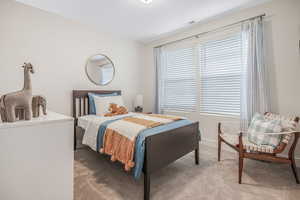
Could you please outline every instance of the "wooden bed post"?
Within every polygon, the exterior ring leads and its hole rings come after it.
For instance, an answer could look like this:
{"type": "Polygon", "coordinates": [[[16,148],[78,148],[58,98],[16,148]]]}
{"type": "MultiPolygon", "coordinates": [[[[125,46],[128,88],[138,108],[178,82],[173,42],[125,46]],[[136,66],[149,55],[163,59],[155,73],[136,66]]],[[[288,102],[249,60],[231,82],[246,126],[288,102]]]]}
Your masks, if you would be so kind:
{"type": "Polygon", "coordinates": [[[77,119],[75,119],[74,122],[74,151],[76,151],[77,147],[77,133],[76,135],[77,131],[77,119]]]}
{"type": "Polygon", "coordinates": [[[199,148],[198,146],[195,150],[195,164],[198,165],[199,165],[199,148]]]}
{"type": "MultiPolygon", "coordinates": [[[[199,136],[198,143],[197,141],[195,152],[195,164],[198,165],[199,165],[199,141],[201,140],[200,137],[201,136],[199,136]]],[[[200,135],[200,133],[198,133],[199,135],[200,135]]]]}
{"type": "Polygon", "coordinates": [[[149,200],[150,198],[150,175],[146,172],[144,175],[144,200],[149,200]]]}
{"type": "Polygon", "coordinates": [[[72,98],[73,102],[73,110],[74,126],[74,151],[76,150],[77,146],[77,139],[76,134],[77,120],[76,105],[76,100],[74,90],[72,96],[74,97],[72,98]]]}
{"type": "Polygon", "coordinates": [[[144,167],[144,200],[150,200],[150,174],[148,168],[149,158],[147,150],[147,143],[150,142],[151,139],[150,138],[146,138],[145,145],[145,150],[144,167]]]}

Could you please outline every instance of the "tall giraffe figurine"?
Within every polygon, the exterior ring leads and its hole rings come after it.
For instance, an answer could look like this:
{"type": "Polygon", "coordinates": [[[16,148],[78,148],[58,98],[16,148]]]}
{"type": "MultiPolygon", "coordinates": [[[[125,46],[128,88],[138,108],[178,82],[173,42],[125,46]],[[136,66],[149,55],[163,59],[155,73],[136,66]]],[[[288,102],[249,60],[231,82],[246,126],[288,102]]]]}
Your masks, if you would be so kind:
{"type": "Polygon", "coordinates": [[[15,113],[16,107],[20,107],[24,108],[25,114],[25,120],[31,120],[32,116],[32,89],[30,73],[34,74],[34,71],[33,66],[29,63],[24,63],[23,67],[24,69],[24,86],[22,90],[4,95],[1,99],[2,106],[2,110],[4,110],[5,117],[8,123],[9,122],[15,122],[16,120],[16,115],[15,113]]]}

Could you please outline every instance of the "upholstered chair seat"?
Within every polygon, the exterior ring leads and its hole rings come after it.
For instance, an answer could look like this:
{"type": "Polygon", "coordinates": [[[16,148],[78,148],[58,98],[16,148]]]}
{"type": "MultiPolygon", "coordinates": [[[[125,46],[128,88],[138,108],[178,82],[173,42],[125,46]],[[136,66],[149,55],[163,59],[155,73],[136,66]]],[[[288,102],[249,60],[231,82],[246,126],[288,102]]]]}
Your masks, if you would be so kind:
{"type": "MultiPolygon", "coordinates": [[[[257,145],[250,142],[248,140],[247,136],[243,136],[242,138],[243,142],[243,147],[246,152],[252,152],[257,151],[255,152],[270,153],[274,153],[275,147],[268,145],[257,145]]],[[[238,149],[239,141],[239,134],[222,133],[221,136],[224,140],[231,144],[236,146],[238,149]]]]}

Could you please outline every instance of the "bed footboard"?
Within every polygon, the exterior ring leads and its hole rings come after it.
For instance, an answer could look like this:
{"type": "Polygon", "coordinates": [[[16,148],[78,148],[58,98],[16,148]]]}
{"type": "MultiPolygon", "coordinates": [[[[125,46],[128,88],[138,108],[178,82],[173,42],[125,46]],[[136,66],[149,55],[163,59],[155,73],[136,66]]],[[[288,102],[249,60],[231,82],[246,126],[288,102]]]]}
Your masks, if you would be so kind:
{"type": "Polygon", "coordinates": [[[199,129],[199,122],[195,122],[195,123],[175,129],[161,133],[156,135],[150,136],[146,138],[146,146],[144,166],[144,200],[150,200],[150,175],[154,172],[166,166],[187,154],[195,150],[195,164],[199,164],[199,142],[200,138],[199,129]]]}

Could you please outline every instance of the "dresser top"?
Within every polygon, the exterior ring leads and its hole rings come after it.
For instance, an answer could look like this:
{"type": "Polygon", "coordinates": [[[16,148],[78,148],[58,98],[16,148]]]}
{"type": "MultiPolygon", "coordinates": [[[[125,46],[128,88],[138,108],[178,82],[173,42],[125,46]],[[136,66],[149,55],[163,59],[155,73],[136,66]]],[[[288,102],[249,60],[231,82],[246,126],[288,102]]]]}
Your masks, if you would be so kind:
{"type": "Polygon", "coordinates": [[[63,122],[67,121],[71,121],[75,120],[71,117],[57,113],[49,111],[47,111],[47,115],[41,115],[40,117],[36,118],[31,118],[33,119],[29,121],[21,120],[23,121],[18,121],[11,123],[2,123],[0,120],[0,129],[4,129],[21,127],[26,126],[33,126],[41,124],[45,124],[63,122]]]}

